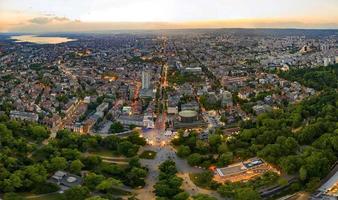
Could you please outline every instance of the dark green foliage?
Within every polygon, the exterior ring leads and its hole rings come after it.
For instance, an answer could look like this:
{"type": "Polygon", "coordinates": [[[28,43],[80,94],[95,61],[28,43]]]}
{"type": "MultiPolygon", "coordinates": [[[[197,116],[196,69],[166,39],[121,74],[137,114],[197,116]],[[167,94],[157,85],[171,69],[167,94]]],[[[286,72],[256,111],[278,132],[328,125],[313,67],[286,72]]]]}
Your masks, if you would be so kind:
{"type": "Polygon", "coordinates": [[[139,148],[139,146],[134,144],[129,141],[122,141],[122,142],[118,144],[117,150],[119,153],[128,157],[131,157],[136,155],[139,148]]]}
{"type": "Polygon", "coordinates": [[[190,155],[191,151],[189,147],[190,146],[186,146],[182,145],[178,147],[177,151],[177,155],[180,157],[188,157],[186,156],[190,155]]]}
{"type": "Polygon", "coordinates": [[[61,188],[56,184],[47,182],[45,183],[36,185],[35,189],[33,191],[34,193],[39,194],[43,194],[56,192],[61,188]]]}
{"type": "Polygon", "coordinates": [[[229,149],[224,139],[221,135],[223,130],[216,130],[214,134],[209,134],[209,140],[204,140],[198,139],[198,133],[194,131],[190,132],[189,136],[183,138],[183,132],[179,131],[179,137],[171,141],[177,148],[177,155],[181,157],[187,158],[188,164],[194,166],[200,166],[207,169],[211,165],[215,165],[223,167],[231,162],[233,158],[233,153],[229,149]],[[219,156],[213,156],[216,154],[219,156]]]}
{"type": "Polygon", "coordinates": [[[203,107],[207,110],[217,110],[221,109],[221,100],[218,99],[214,96],[202,95],[199,100],[203,107]]]}
{"type": "Polygon", "coordinates": [[[217,188],[217,190],[222,196],[227,198],[242,199],[260,199],[260,197],[257,191],[261,188],[268,187],[266,186],[276,185],[278,182],[278,175],[272,172],[267,172],[260,177],[251,180],[247,182],[241,182],[233,183],[229,182],[224,184],[217,188]]]}
{"type": "Polygon", "coordinates": [[[85,197],[89,197],[90,192],[88,188],[86,187],[78,186],[76,186],[71,188],[67,190],[66,190],[64,194],[67,200],[69,199],[70,200],[82,200],[87,198],[85,197]]]}
{"type": "Polygon", "coordinates": [[[110,127],[109,131],[112,133],[119,133],[124,131],[124,126],[119,122],[114,122],[110,127]]]}
{"type": "MultiPolygon", "coordinates": [[[[85,178],[85,185],[93,192],[97,191],[96,186],[106,180],[101,188],[110,184],[121,183],[121,179],[125,185],[133,187],[145,186],[144,179],[148,173],[147,169],[141,166],[137,158],[131,158],[128,166],[123,166],[107,163],[103,163],[101,157],[87,153],[87,151],[113,150],[117,151],[118,147],[122,148],[121,142],[132,144],[133,151],[131,155],[135,155],[139,146],[145,144],[144,139],[139,137],[137,133],[127,138],[121,139],[114,137],[108,137],[104,139],[95,136],[85,135],[79,135],[66,130],[59,131],[55,139],[49,141],[47,145],[39,143],[48,131],[42,126],[32,123],[10,120],[5,117],[0,125],[0,172],[0,193],[15,192],[49,193],[59,190],[54,184],[47,183],[47,179],[57,170],[62,170],[80,175],[82,170],[88,170],[91,174],[95,172],[97,175],[91,175],[85,178]],[[100,180],[95,182],[95,178],[100,180]],[[107,180],[108,177],[112,179],[107,180]]],[[[76,188],[76,191],[85,194],[79,199],[85,199],[87,188],[76,188]]],[[[110,190],[103,189],[101,193],[110,192],[110,190]]],[[[69,196],[75,195],[75,192],[70,191],[69,196]]],[[[13,199],[12,194],[8,194],[9,198],[13,199]]]]}
{"type": "Polygon", "coordinates": [[[159,180],[154,186],[156,196],[171,199],[179,199],[183,199],[187,196],[185,194],[181,194],[182,190],[180,187],[181,186],[183,181],[182,178],[177,177],[176,175],[177,171],[176,167],[175,162],[171,160],[167,160],[160,165],[159,168],[160,171],[159,180]]]}
{"type": "Polygon", "coordinates": [[[293,81],[297,81],[306,86],[313,88],[317,90],[320,90],[328,88],[338,88],[338,65],[336,64],[337,65],[326,67],[322,67],[310,69],[306,68],[302,69],[293,69],[287,72],[283,72],[279,73],[279,76],[286,79],[293,81]]]}
{"type": "Polygon", "coordinates": [[[218,200],[214,197],[212,197],[208,195],[204,194],[198,194],[192,197],[194,198],[192,199],[197,200],[218,200]]]}
{"type": "Polygon", "coordinates": [[[168,81],[172,84],[183,85],[185,83],[197,83],[202,81],[201,77],[195,75],[191,73],[181,73],[177,71],[169,71],[168,74],[168,81]]]}
{"type": "Polygon", "coordinates": [[[215,184],[212,179],[213,179],[213,172],[209,171],[207,171],[200,173],[196,174],[192,174],[190,175],[190,179],[198,186],[203,188],[207,188],[209,189],[215,184]]]}
{"type": "Polygon", "coordinates": [[[254,190],[251,188],[240,188],[236,190],[235,195],[235,199],[238,200],[250,200],[254,199],[257,200],[261,199],[261,198],[258,192],[254,190]]]}
{"type": "MultiPolygon", "coordinates": [[[[337,160],[338,153],[337,148],[338,134],[337,130],[338,112],[337,106],[338,98],[338,93],[333,90],[327,90],[318,95],[309,98],[298,104],[292,105],[283,110],[276,110],[270,113],[266,113],[258,116],[255,122],[248,124],[243,124],[244,129],[229,142],[229,148],[235,155],[244,159],[254,156],[258,156],[269,162],[279,165],[283,171],[289,174],[298,174],[300,179],[304,185],[309,185],[310,189],[314,183],[316,178],[322,178],[326,176],[332,166],[337,160]]],[[[221,191],[225,196],[227,192],[221,191]]]]}
{"type": "Polygon", "coordinates": [[[25,198],[19,195],[20,194],[12,193],[6,193],[3,195],[3,199],[6,200],[24,200],[25,198]]]}

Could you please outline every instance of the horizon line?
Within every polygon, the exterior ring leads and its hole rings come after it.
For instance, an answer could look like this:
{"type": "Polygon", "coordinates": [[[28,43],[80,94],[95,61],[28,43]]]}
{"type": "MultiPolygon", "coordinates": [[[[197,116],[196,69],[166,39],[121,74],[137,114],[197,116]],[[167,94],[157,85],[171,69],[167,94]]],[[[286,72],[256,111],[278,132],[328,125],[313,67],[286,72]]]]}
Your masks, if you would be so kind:
{"type": "Polygon", "coordinates": [[[99,30],[95,30],[73,31],[43,31],[39,32],[23,31],[9,31],[1,32],[0,30],[0,34],[30,34],[34,35],[39,34],[46,34],[46,33],[50,34],[73,33],[106,33],[111,31],[115,31],[119,32],[128,31],[133,32],[133,31],[137,32],[148,31],[152,32],[161,31],[169,31],[182,30],[187,31],[192,30],[190,31],[199,30],[301,30],[308,31],[312,30],[317,31],[338,31],[338,27],[331,28],[315,27],[208,27],[192,28],[188,27],[186,28],[149,28],[141,29],[125,28],[121,29],[99,30]]]}

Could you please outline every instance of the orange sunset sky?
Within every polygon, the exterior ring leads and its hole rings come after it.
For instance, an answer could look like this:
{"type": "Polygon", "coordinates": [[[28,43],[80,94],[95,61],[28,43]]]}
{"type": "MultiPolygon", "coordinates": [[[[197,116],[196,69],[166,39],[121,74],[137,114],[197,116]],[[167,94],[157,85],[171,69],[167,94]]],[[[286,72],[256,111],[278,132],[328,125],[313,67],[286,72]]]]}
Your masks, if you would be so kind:
{"type": "Polygon", "coordinates": [[[79,31],[99,31],[125,29],[165,29],[188,28],[338,28],[338,0],[94,0],[0,0],[0,32],[40,32],[79,31]]]}

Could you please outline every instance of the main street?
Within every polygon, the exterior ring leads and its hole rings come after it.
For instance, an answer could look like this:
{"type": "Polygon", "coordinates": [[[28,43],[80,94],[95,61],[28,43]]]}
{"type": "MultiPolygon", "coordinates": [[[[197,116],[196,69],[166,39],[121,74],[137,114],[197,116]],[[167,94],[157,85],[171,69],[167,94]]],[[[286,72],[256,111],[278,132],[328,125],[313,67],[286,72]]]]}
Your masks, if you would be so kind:
{"type": "Polygon", "coordinates": [[[167,114],[165,109],[166,99],[163,95],[163,89],[168,87],[167,75],[168,65],[165,63],[163,66],[163,71],[159,88],[161,92],[160,93],[161,95],[159,104],[163,106],[162,113],[159,114],[155,123],[155,128],[145,131],[141,133],[144,138],[148,141],[148,145],[140,149],[141,152],[145,150],[149,150],[157,152],[155,159],[141,159],[141,163],[149,169],[149,174],[146,179],[146,185],[141,189],[137,191],[137,198],[142,199],[156,199],[155,195],[153,192],[154,188],[153,187],[158,180],[159,170],[158,168],[160,164],[169,159],[171,159],[175,162],[178,171],[177,175],[183,179],[182,189],[189,193],[192,196],[200,193],[209,195],[217,198],[218,199],[222,199],[220,195],[215,191],[203,189],[198,187],[190,180],[189,175],[191,173],[198,173],[203,172],[203,169],[192,167],[188,164],[186,160],[179,158],[176,154],[176,150],[172,147],[170,143],[174,136],[165,136],[165,131],[167,118],[167,114]]]}

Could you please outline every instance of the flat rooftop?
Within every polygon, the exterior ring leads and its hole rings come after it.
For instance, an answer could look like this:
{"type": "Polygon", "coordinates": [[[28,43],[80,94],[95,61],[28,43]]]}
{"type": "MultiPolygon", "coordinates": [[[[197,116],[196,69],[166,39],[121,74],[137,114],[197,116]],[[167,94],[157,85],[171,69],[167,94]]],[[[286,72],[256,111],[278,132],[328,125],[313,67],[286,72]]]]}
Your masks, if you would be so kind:
{"type": "Polygon", "coordinates": [[[219,175],[222,176],[229,176],[234,174],[238,174],[239,173],[244,172],[251,169],[251,168],[264,164],[264,162],[262,159],[258,158],[251,158],[253,159],[246,160],[246,161],[234,164],[227,167],[222,168],[218,168],[216,169],[219,175]]]}
{"type": "Polygon", "coordinates": [[[325,193],[330,193],[330,195],[337,197],[338,197],[338,170],[332,177],[321,186],[318,190],[325,193]]]}
{"type": "Polygon", "coordinates": [[[218,168],[216,169],[219,175],[222,176],[229,176],[231,175],[240,173],[247,170],[242,164],[238,164],[224,168],[218,168]]]}

